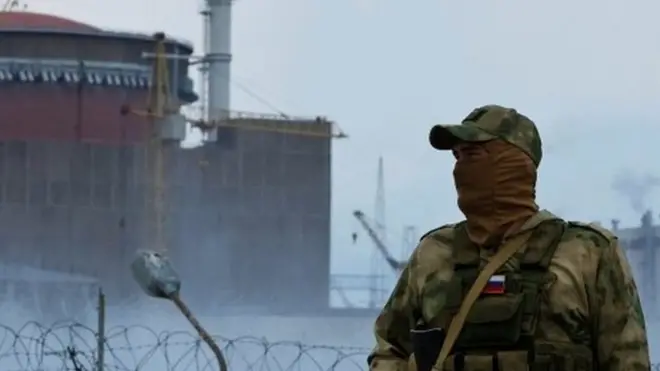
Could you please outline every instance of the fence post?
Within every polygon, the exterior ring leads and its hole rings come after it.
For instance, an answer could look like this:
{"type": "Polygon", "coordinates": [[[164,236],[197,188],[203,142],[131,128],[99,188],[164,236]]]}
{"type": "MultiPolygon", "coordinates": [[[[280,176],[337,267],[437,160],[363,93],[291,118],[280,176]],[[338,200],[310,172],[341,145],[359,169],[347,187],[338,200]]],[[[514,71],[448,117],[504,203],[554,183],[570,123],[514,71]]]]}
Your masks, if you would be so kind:
{"type": "Polygon", "coordinates": [[[97,364],[96,371],[104,371],[104,362],[105,340],[105,311],[106,307],[105,298],[102,288],[99,288],[98,292],[97,309],[98,313],[97,320],[98,318],[97,329],[97,364]]]}

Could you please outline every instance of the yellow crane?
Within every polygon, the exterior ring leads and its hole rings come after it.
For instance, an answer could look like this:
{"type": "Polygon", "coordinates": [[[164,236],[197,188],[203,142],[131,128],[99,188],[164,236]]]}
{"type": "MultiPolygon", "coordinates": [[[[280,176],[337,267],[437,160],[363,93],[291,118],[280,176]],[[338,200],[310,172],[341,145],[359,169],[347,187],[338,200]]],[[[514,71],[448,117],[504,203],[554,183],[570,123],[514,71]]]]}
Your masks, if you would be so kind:
{"type": "MultiPolygon", "coordinates": [[[[169,82],[171,77],[168,71],[168,59],[181,59],[181,56],[172,56],[167,54],[165,33],[156,33],[154,37],[155,45],[154,53],[145,53],[146,57],[153,58],[151,77],[146,106],[142,108],[137,108],[126,105],[121,106],[121,115],[132,114],[147,119],[149,134],[146,155],[147,175],[147,203],[146,207],[147,217],[147,248],[153,251],[144,256],[160,259],[167,254],[167,240],[165,234],[166,185],[165,168],[165,146],[161,128],[168,120],[180,115],[180,105],[177,99],[172,99],[169,82]]],[[[250,130],[272,132],[293,135],[341,139],[348,137],[337,125],[320,117],[310,120],[290,118],[283,115],[278,116],[250,115],[228,111],[217,115],[205,115],[213,118],[188,119],[189,123],[203,131],[226,127],[241,130],[250,130]]],[[[163,296],[173,301],[216,355],[222,371],[226,371],[227,367],[223,354],[215,342],[203,328],[181,299],[177,291],[163,296]]]]}
{"type": "MultiPolygon", "coordinates": [[[[168,60],[175,60],[187,57],[167,55],[165,35],[163,32],[154,34],[155,52],[143,54],[153,59],[151,82],[145,108],[135,108],[128,105],[123,105],[120,112],[124,115],[132,114],[148,119],[149,137],[147,149],[147,174],[150,178],[151,187],[147,187],[149,194],[147,198],[148,206],[148,244],[152,249],[163,252],[167,251],[167,242],[164,235],[165,221],[165,159],[163,139],[161,133],[161,127],[165,120],[179,114],[181,108],[176,99],[172,99],[169,81],[168,60]]],[[[341,139],[349,137],[337,124],[322,117],[310,119],[295,118],[284,115],[262,115],[232,111],[208,114],[196,119],[185,118],[191,125],[205,132],[219,128],[231,128],[239,130],[261,131],[321,138],[341,139]]]]}
{"type": "Polygon", "coordinates": [[[166,56],[165,33],[156,33],[154,37],[155,45],[155,54],[151,73],[152,77],[148,93],[146,107],[142,108],[135,108],[125,105],[121,107],[122,115],[133,114],[147,119],[148,131],[148,139],[146,155],[146,164],[147,170],[145,174],[151,178],[146,183],[151,185],[146,188],[147,194],[147,246],[156,251],[167,252],[167,241],[165,237],[165,205],[166,201],[165,188],[165,159],[163,139],[161,133],[161,126],[164,120],[179,112],[179,107],[174,105],[170,97],[169,76],[166,56]]]}

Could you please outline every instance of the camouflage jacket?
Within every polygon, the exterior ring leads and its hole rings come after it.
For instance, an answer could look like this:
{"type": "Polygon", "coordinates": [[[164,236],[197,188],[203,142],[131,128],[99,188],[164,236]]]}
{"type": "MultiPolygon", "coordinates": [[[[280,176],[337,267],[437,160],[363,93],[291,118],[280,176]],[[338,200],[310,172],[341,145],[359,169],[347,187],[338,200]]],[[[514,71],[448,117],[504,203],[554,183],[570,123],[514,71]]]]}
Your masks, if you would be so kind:
{"type": "MultiPolygon", "coordinates": [[[[638,293],[629,264],[615,236],[606,230],[590,225],[575,223],[569,223],[548,269],[558,278],[549,288],[548,294],[541,304],[543,309],[538,326],[539,339],[569,343],[579,342],[590,347],[594,353],[595,369],[602,371],[642,371],[651,370],[645,324],[638,293]]],[[[390,297],[375,323],[376,346],[368,359],[370,371],[408,371],[408,361],[412,351],[410,332],[417,324],[435,316],[445,304],[446,297],[442,291],[437,289],[453,277],[452,252],[454,225],[449,225],[431,232],[423,238],[413,253],[390,297]]],[[[558,218],[546,211],[541,211],[524,225],[519,233],[530,233],[540,222],[558,218]]],[[[485,250],[482,254],[487,259],[489,255],[485,250]]],[[[506,264],[516,264],[511,260],[506,264]]]]}

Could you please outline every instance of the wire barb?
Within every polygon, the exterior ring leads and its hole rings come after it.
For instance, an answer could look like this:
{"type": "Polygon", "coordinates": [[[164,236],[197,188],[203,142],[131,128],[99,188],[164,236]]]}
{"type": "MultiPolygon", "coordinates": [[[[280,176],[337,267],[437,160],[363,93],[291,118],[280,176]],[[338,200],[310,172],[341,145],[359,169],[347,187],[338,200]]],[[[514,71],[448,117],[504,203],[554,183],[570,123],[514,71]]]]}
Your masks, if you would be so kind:
{"type": "MultiPolygon", "coordinates": [[[[48,327],[34,321],[14,328],[0,324],[0,371],[83,371],[96,370],[96,330],[79,323],[71,322],[60,322],[48,327]]],[[[218,366],[214,355],[208,349],[198,334],[186,331],[158,331],[145,326],[108,327],[106,333],[104,370],[115,371],[216,371],[218,366]]],[[[370,349],[360,347],[347,347],[307,344],[289,341],[270,342],[266,339],[249,336],[230,338],[211,336],[226,355],[229,370],[244,371],[294,370],[317,371],[352,371],[367,370],[365,361],[370,349]]]]}
{"type": "MultiPolygon", "coordinates": [[[[48,327],[33,321],[22,326],[12,327],[0,324],[0,371],[80,371],[95,370],[95,330],[79,323],[71,322],[58,322],[48,327]]],[[[197,334],[184,331],[158,331],[145,326],[109,327],[107,333],[105,370],[117,371],[216,371],[216,358],[210,354],[197,334]]],[[[228,369],[234,371],[271,371],[293,370],[316,371],[368,371],[366,358],[370,352],[370,348],[345,346],[313,345],[289,341],[270,342],[266,339],[249,336],[230,338],[214,336],[215,340],[227,356],[228,369]]],[[[660,371],[660,364],[652,364],[652,371],[660,371]]]]}

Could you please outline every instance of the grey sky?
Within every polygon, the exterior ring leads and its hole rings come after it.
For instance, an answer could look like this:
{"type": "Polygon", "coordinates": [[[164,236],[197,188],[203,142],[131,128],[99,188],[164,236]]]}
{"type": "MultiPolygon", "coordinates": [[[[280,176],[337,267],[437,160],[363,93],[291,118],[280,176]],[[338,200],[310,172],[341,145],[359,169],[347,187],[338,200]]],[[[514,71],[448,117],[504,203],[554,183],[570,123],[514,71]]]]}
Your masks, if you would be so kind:
{"type": "MultiPolygon", "coordinates": [[[[433,152],[427,144],[427,131],[432,124],[457,121],[476,105],[495,103],[514,106],[538,122],[546,144],[546,158],[542,165],[539,195],[541,205],[569,217],[607,222],[612,217],[620,217],[626,225],[636,224],[638,216],[611,186],[614,175],[623,169],[658,173],[658,161],[643,152],[658,153],[655,141],[660,133],[658,106],[660,95],[660,27],[656,19],[660,6],[657,1],[561,0],[547,2],[523,0],[457,1],[419,0],[406,2],[389,0],[238,0],[235,6],[233,31],[234,79],[289,114],[324,114],[337,121],[352,138],[334,143],[333,267],[336,272],[368,273],[371,247],[363,233],[357,245],[351,243],[350,234],[359,227],[350,214],[356,207],[373,214],[377,157],[385,156],[389,239],[397,251],[403,224],[414,224],[422,231],[459,219],[451,177],[452,159],[446,154],[433,152]]],[[[31,10],[46,11],[107,27],[149,32],[159,29],[193,41],[200,50],[201,25],[197,4],[182,0],[138,1],[118,0],[32,0],[31,10]]],[[[234,109],[267,112],[271,110],[236,88],[232,97],[234,109]]],[[[648,201],[660,201],[657,194],[648,201]]]]}

